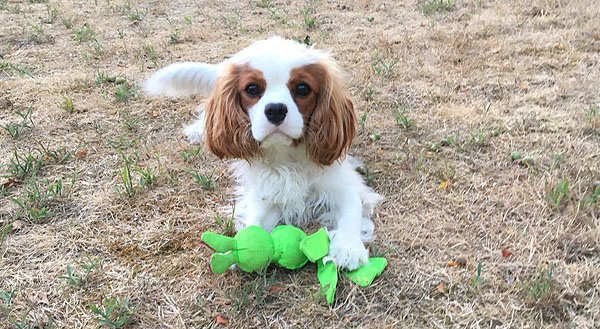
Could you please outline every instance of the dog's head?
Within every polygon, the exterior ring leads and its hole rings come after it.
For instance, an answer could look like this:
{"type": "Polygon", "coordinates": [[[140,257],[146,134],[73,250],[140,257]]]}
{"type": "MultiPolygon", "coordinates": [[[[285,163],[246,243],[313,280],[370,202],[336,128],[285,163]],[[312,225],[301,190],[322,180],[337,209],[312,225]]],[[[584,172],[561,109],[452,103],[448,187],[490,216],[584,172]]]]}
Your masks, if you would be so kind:
{"type": "Polygon", "coordinates": [[[240,158],[248,160],[262,153],[263,149],[280,146],[295,147],[302,143],[306,144],[307,155],[315,162],[325,166],[344,156],[356,131],[356,119],[352,102],[344,88],[339,68],[327,54],[294,41],[274,37],[266,40],[256,42],[219,65],[186,63],[168,67],[152,75],[145,88],[152,93],[162,93],[156,90],[173,90],[162,94],[180,95],[204,91],[208,97],[205,106],[205,121],[204,135],[206,145],[211,152],[221,158],[240,158]],[[187,64],[187,73],[183,71],[187,64]]]}

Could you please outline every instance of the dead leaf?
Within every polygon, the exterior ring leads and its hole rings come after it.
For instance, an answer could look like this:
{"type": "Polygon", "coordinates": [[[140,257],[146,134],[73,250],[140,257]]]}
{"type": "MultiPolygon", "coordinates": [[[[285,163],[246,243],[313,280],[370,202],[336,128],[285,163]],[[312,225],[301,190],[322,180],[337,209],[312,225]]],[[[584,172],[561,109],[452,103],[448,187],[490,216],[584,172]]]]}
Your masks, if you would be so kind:
{"type": "Polygon", "coordinates": [[[16,184],[18,182],[12,178],[9,178],[7,181],[2,184],[3,188],[6,189],[16,184]]]}
{"type": "Polygon", "coordinates": [[[442,282],[444,281],[440,282],[437,288],[437,291],[442,294],[445,294],[446,293],[445,286],[444,282],[442,282]]]}
{"type": "Polygon", "coordinates": [[[438,187],[438,189],[443,189],[447,191],[449,191],[451,187],[451,185],[449,181],[443,180],[445,181],[442,181],[438,187]]]}
{"type": "Polygon", "coordinates": [[[226,325],[230,322],[228,320],[223,317],[219,315],[217,315],[216,319],[216,323],[219,324],[226,325]]]}
{"type": "Polygon", "coordinates": [[[269,293],[274,293],[287,289],[283,286],[271,286],[269,289],[269,293]]]}
{"type": "Polygon", "coordinates": [[[452,260],[450,261],[448,261],[446,265],[449,267],[454,267],[458,266],[457,262],[456,262],[452,260]]]}
{"type": "Polygon", "coordinates": [[[512,255],[512,252],[506,249],[502,249],[501,252],[503,257],[508,257],[512,255]]]}
{"type": "Polygon", "coordinates": [[[87,154],[86,150],[80,149],[76,151],[76,157],[82,159],[80,158],[84,158],[87,154]]]}

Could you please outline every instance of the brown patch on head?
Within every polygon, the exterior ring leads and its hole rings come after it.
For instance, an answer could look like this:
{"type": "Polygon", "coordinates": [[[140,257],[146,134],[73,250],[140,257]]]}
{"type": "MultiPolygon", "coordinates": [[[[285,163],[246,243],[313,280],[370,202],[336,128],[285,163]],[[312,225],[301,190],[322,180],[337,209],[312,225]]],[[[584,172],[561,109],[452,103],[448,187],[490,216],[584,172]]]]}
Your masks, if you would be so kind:
{"type": "Polygon", "coordinates": [[[219,158],[239,158],[248,160],[256,154],[260,152],[258,144],[251,134],[251,125],[248,115],[248,108],[258,102],[262,93],[257,96],[248,95],[245,90],[248,85],[255,84],[263,91],[266,86],[266,82],[263,77],[261,71],[251,68],[247,65],[243,66],[231,65],[225,69],[225,73],[217,79],[214,91],[206,103],[205,110],[206,121],[205,126],[205,142],[208,149],[219,158]]]}
{"type": "Polygon", "coordinates": [[[339,70],[336,64],[331,61],[326,61],[307,65],[292,70],[287,85],[305,121],[305,130],[304,137],[306,141],[308,155],[314,162],[324,165],[329,165],[345,155],[356,132],[357,121],[352,102],[344,88],[339,70]],[[295,87],[302,83],[308,85],[312,91],[306,96],[295,95],[295,87]]]}
{"type": "Polygon", "coordinates": [[[238,72],[239,78],[237,84],[238,88],[238,92],[240,99],[240,103],[244,111],[248,114],[248,108],[257,103],[264,92],[266,88],[266,82],[263,75],[262,71],[252,68],[247,64],[238,68],[238,72]],[[251,96],[246,93],[245,88],[252,84],[257,85],[260,89],[261,93],[257,96],[251,96]]]}
{"type": "Polygon", "coordinates": [[[322,88],[319,82],[325,74],[324,68],[318,64],[310,64],[301,67],[292,69],[290,73],[290,78],[287,83],[287,86],[299,110],[303,117],[305,122],[309,119],[316,107],[317,101],[322,88]],[[300,84],[307,84],[311,91],[307,96],[302,96],[295,93],[295,88],[300,84]]]}

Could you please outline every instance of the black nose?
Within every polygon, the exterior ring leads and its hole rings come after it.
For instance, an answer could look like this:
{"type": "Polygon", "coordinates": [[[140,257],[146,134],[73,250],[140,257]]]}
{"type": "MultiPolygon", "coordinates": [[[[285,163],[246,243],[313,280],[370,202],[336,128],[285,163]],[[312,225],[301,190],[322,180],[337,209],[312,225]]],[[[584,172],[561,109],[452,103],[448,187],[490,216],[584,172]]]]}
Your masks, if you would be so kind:
{"type": "Polygon", "coordinates": [[[270,103],[266,105],[265,110],[265,114],[269,122],[270,122],[275,125],[277,125],[281,124],[284,120],[287,113],[287,107],[285,104],[281,103],[270,103]]]}

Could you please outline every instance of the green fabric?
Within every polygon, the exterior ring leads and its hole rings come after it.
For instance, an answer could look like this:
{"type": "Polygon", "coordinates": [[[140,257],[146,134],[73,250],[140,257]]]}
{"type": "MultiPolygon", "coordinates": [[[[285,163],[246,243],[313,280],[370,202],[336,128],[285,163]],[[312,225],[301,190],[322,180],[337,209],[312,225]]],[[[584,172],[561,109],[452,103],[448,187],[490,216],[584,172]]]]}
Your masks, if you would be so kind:
{"type": "Polygon", "coordinates": [[[226,252],[234,249],[234,240],[233,238],[221,235],[211,232],[204,232],[201,236],[201,241],[208,245],[211,248],[217,252],[226,252]]]}
{"type": "Polygon", "coordinates": [[[221,274],[225,272],[229,267],[237,262],[236,256],[233,251],[230,251],[226,253],[217,253],[213,254],[209,261],[209,265],[212,272],[216,274],[221,274]]]}
{"type": "Polygon", "coordinates": [[[305,255],[300,249],[300,242],[307,236],[304,232],[296,227],[287,225],[283,225],[275,228],[271,233],[271,238],[273,239],[275,254],[275,258],[280,266],[291,270],[303,267],[308,261],[307,257],[305,255]]]}
{"type": "Polygon", "coordinates": [[[302,240],[300,244],[300,249],[306,256],[311,262],[315,262],[320,259],[324,257],[328,254],[329,250],[329,239],[325,229],[321,228],[318,231],[302,240]]]}
{"type": "Polygon", "coordinates": [[[382,273],[385,268],[387,264],[387,260],[384,258],[369,258],[369,263],[363,266],[356,270],[348,272],[342,272],[343,275],[360,286],[365,287],[371,285],[374,279],[382,273]]]}
{"type": "Polygon", "coordinates": [[[338,271],[336,266],[331,260],[324,264],[320,259],[317,263],[318,267],[317,276],[321,286],[320,294],[326,297],[327,304],[332,304],[334,297],[338,280],[338,271]]]}
{"type": "Polygon", "coordinates": [[[259,226],[249,226],[244,229],[239,231],[234,238],[235,242],[234,252],[237,252],[237,260],[236,265],[244,271],[249,272],[262,270],[268,266],[274,257],[273,241],[267,232],[259,226]]]}
{"type": "MultiPolygon", "coordinates": [[[[322,228],[308,237],[302,230],[286,224],[275,228],[270,234],[258,226],[250,226],[241,230],[232,238],[210,232],[204,232],[201,237],[202,242],[215,250],[209,261],[210,270],[216,274],[224,273],[230,266],[235,264],[244,271],[249,272],[265,269],[271,263],[275,263],[287,269],[297,269],[305,265],[309,260],[318,264],[317,276],[321,286],[321,294],[325,296],[328,305],[333,303],[339,275],[337,267],[331,260],[324,264],[323,259],[329,253],[329,239],[326,231],[322,228]]],[[[362,287],[369,286],[377,276],[381,274],[387,265],[387,260],[383,258],[369,258],[369,263],[354,271],[346,272],[342,271],[341,274],[362,287]]]]}

